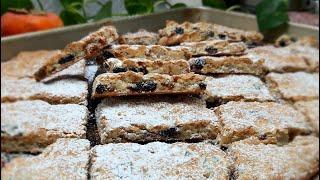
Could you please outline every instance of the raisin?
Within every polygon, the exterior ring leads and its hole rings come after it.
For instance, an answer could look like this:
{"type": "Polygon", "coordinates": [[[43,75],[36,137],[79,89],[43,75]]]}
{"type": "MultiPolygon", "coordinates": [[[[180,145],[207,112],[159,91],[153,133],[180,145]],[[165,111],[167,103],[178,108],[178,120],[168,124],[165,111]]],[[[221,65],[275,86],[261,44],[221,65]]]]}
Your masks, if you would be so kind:
{"type": "Polygon", "coordinates": [[[161,136],[170,137],[177,135],[178,131],[176,127],[173,127],[169,128],[165,130],[164,130],[159,133],[161,136]]]}
{"type": "Polygon", "coordinates": [[[116,67],[111,71],[114,73],[126,72],[128,70],[124,67],[116,67]]]}
{"type": "Polygon", "coordinates": [[[98,85],[97,85],[96,89],[96,93],[101,94],[105,92],[106,91],[110,92],[115,90],[114,89],[113,87],[109,85],[104,85],[100,84],[98,85]]]}
{"type": "Polygon", "coordinates": [[[156,89],[157,85],[158,84],[152,81],[143,81],[145,82],[140,82],[133,86],[134,87],[129,88],[134,91],[154,91],[156,89]]]}
{"type": "Polygon", "coordinates": [[[183,34],[184,33],[184,29],[180,27],[176,27],[175,32],[177,34],[183,34]]]}
{"type": "Polygon", "coordinates": [[[102,58],[104,59],[115,58],[115,56],[108,50],[106,50],[102,52],[102,58]]]}
{"type": "Polygon", "coordinates": [[[146,68],[144,67],[130,67],[129,70],[135,72],[142,72],[143,74],[147,74],[148,72],[146,68]]]}
{"type": "Polygon", "coordinates": [[[258,139],[261,140],[265,140],[267,137],[264,133],[263,135],[259,135],[258,139]]]}
{"type": "Polygon", "coordinates": [[[220,149],[223,151],[225,151],[229,148],[225,146],[224,146],[220,146],[220,149]]]}
{"type": "Polygon", "coordinates": [[[259,45],[255,42],[247,42],[247,44],[246,42],[247,48],[254,48],[258,46],[259,45]]]}
{"type": "Polygon", "coordinates": [[[283,40],[282,39],[279,43],[279,45],[282,47],[284,47],[288,44],[283,40]]]}
{"type": "Polygon", "coordinates": [[[218,51],[218,49],[216,48],[211,47],[207,47],[206,49],[205,47],[205,51],[209,53],[211,55],[213,55],[217,53],[218,51]]]}
{"type": "Polygon", "coordinates": [[[213,31],[209,31],[207,34],[208,37],[214,37],[214,35],[215,35],[213,31]]]}
{"type": "Polygon", "coordinates": [[[203,68],[205,64],[205,60],[203,59],[196,59],[193,65],[192,66],[193,69],[199,70],[203,68]]]}
{"type": "Polygon", "coordinates": [[[224,34],[220,34],[217,36],[221,39],[226,39],[226,35],[224,34]]]}
{"type": "Polygon", "coordinates": [[[202,82],[198,84],[201,90],[202,89],[206,89],[207,85],[204,83],[202,82]]]}
{"type": "Polygon", "coordinates": [[[58,62],[60,64],[64,64],[71,61],[75,59],[75,56],[73,54],[69,54],[66,56],[61,58],[58,62]]]}

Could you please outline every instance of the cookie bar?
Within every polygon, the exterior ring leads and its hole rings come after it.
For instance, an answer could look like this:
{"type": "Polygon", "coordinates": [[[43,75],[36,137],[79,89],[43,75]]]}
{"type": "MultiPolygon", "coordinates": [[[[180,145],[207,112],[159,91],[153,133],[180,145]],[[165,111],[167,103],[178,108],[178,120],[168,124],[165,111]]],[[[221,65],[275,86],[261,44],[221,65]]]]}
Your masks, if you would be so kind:
{"type": "Polygon", "coordinates": [[[185,74],[190,72],[190,69],[188,61],[183,59],[179,60],[151,60],[139,58],[133,59],[121,59],[121,60],[117,58],[109,58],[104,62],[104,66],[110,72],[116,73],[129,71],[138,72],[142,72],[143,74],[152,73],[167,74],[172,75],[185,74]]]}
{"type": "Polygon", "coordinates": [[[71,79],[65,79],[51,82],[47,84],[42,83],[30,78],[23,78],[19,79],[10,77],[1,77],[1,102],[11,102],[19,100],[43,100],[48,102],[52,104],[65,104],[69,103],[78,104],[86,104],[87,102],[88,87],[87,82],[79,80],[71,79]]]}
{"type": "Polygon", "coordinates": [[[140,95],[138,94],[199,94],[206,88],[206,84],[204,83],[205,77],[201,75],[199,75],[192,73],[176,75],[169,76],[171,75],[152,73],[144,75],[142,73],[138,73],[130,71],[119,73],[107,73],[101,74],[95,78],[93,85],[92,96],[94,98],[99,98],[111,96],[140,95]]]}
{"type": "Polygon", "coordinates": [[[303,72],[298,72],[294,73],[284,73],[286,74],[271,73],[266,76],[266,79],[269,87],[281,98],[291,101],[310,100],[319,98],[319,74],[311,74],[303,72]]]}
{"type": "Polygon", "coordinates": [[[190,66],[192,71],[195,72],[203,74],[249,74],[260,75],[264,74],[264,69],[263,67],[264,59],[259,58],[251,55],[245,55],[243,56],[226,56],[218,57],[206,56],[195,58],[191,58],[189,61],[190,66]]]}
{"type": "Polygon", "coordinates": [[[117,39],[118,35],[115,27],[111,26],[103,26],[98,30],[89,34],[85,37],[78,41],[73,42],[69,44],[59,53],[49,59],[34,75],[37,80],[41,80],[74,64],[83,58],[91,58],[99,54],[101,49],[102,49],[117,39]]]}
{"type": "Polygon", "coordinates": [[[143,45],[114,45],[109,49],[107,49],[105,55],[104,59],[110,58],[110,54],[115,57],[120,58],[143,58],[152,59],[169,60],[184,59],[188,59],[192,56],[191,55],[189,51],[189,48],[181,46],[171,47],[162,46],[158,45],[151,45],[147,46],[143,45]]]}
{"type": "Polygon", "coordinates": [[[190,49],[192,56],[223,56],[238,55],[242,55],[246,49],[246,45],[242,42],[231,42],[224,40],[212,40],[210,41],[192,42],[182,43],[181,46],[190,48],[190,49]]]}
{"type": "Polygon", "coordinates": [[[253,136],[258,138],[261,142],[268,143],[282,144],[286,143],[296,135],[305,134],[311,134],[311,128],[303,115],[290,106],[288,105],[280,104],[272,102],[230,102],[216,108],[215,112],[219,119],[219,126],[220,134],[218,135],[218,139],[221,144],[227,144],[253,136]]]}
{"type": "Polygon", "coordinates": [[[215,102],[221,104],[230,101],[241,101],[239,100],[246,101],[274,101],[274,99],[271,95],[268,89],[262,81],[258,78],[254,76],[246,75],[228,75],[228,76],[216,78],[211,77],[207,77],[204,84],[208,84],[204,94],[204,98],[209,102],[215,102]]]}
{"type": "Polygon", "coordinates": [[[233,157],[234,163],[233,167],[234,171],[233,175],[235,179],[243,180],[246,179],[312,179],[317,173],[319,169],[319,140],[317,137],[309,136],[298,136],[293,141],[286,145],[280,146],[269,144],[267,145],[259,143],[243,141],[237,142],[231,145],[228,150],[228,154],[233,157]]]}
{"type": "Polygon", "coordinates": [[[311,126],[315,131],[315,132],[319,134],[319,98],[318,100],[304,101],[299,101],[295,103],[294,102],[294,107],[300,112],[306,116],[309,121],[309,122],[311,126]]]}
{"type": "Polygon", "coordinates": [[[1,171],[1,179],[7,180],[12,179],[75,179],[83,180],[87,179],[88,173],[90,144],[88,140],[84,139],[76,139],[62,138],[64,139],[59,139],[53,144],[49,146],[40,154],[35,156],[19,157],[14,159],[5,166],[1,171]]]}
{"type": "Polygon", "coordinates": [[[128,33],[119,36],[119,41],[118,39],[119,44],[124,44],[135,45],[133,44],[142,45],[153,45],[158,43],[158,35],[157,33],[149,32],[143,29],[141,29],[137,32],[133,33],[128,33]]]}
{"type": "Polygon", "coordinates": [[[60,105],[51,105],[43,101],[36,100],[34,101],[20,101],[12,103],[1,103],[1,151],[10,152],[34,152],[41,151],[41,149],[56,141],[57,138],[85,138],[86,132],[86,126],[88,111],[85,106],[72,104],[60,105]]]}
{"type": "Polygon", "coordinates": [[[310,69],[307,63],[303,57],[297,55],[292,53],[291,51],[286,48],[278,48],[268,45],[270,46],[264,46],[258,47],[251,49],[248,50],[247,53],[257,57],[265,60],[264,64],[264,68],[268,71],[273,72],[290,72],[303,71],[307,71],[310,69]]]}
{"type": "Polygon", "coordinates": [[[41,50],[37,51],[26,51],[18,53],[17,56],[14,57],[6,62],[2,62],[1,65],[1,76],[9,76],[21,78],[26,77],[33,77],[34,73],[38,70],[46,63],[47,59],[48,59],[60,53],[62,51],[58,50],[53,50],[49,51],[45,50],[41,50]]]}
{"type": "Polygon", "coordinates": [[[196,140],[215,139],[218,132],[217,129],[217,119],[213,111],[206,108],[205,102],[195,97],[186,97],[178,96],[173,97],[167,96],[152,96],[148,97],[116,98],[107,99],[99,105],[96,111],[97,122],[102,144],[113,142],[140,142],[163,141],[173,141],[196,140]]]}
{"type": "Polygon", "coordinates": [[[92,160],[92,167],[90,173],[92,179],[173,179],[215,179],[228,180],[229,176],[229,171],[230,161],[225,152],[219,149],[218,147],[208,143],[197,143],[193,144],[185,143],[179,143],[169,144],[158,142],[155,142],[143,145],[132,143],[124,143],[100,145],[94,147],[91,152],[92,160]]]}
{"type": "Polygon", "coordinates": [[[227,27],[219,25],[202,22],[194,23],[186,22],[179,24],[174,21],[167,21],[164,29],[159,30],[159,35],[160,37],[159,44],[164,45],[176,45],[185,42],[197,42],[212,39],[218,39],[234,41],[262,42],[263,38],[263,35],[257,32],[251,31],[245,31],[237,29],[227,27]]]}
{"type": "Polygon", "coordinates": [[[298,42],[284,48],[285,49],[291,53],[291,54],[299,57],[304,59],[308,65],[309,69],[309,71],[319,71],[319,49],[311,46],[310,45],[306,45],[299,43],[298,44],[299,40],[298,42]]]}

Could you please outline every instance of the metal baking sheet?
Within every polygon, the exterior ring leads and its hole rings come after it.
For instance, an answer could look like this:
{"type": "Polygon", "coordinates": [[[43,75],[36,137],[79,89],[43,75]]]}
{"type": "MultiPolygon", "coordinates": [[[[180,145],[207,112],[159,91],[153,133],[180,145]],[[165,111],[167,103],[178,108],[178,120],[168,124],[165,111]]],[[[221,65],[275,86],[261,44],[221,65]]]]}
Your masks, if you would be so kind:
{"type": "MultiPolygon", "coordinates": [[[[21,51],[27,51],[45,49],[61,49],[68,43],[79,39],[91,32],[106,24],[111,24],[117,27],[119,33],[131,32],[143,28],[150,31],[156,31],[165,26],[165,21],[170,19],[179,22],[189,21],[193,22],[202,21],[210,22],[246,30],[258,30],[255,17],[251,15],[241,13],[231,12],[208,8],[200,7],[202,8],[189,8],[172,10],[156,13],[150,15],[134,16],[119,18],[108,19],[98,22],[84,24],[51,30],[8,37],[1,38],[1,61],[5,61],[11,58],[21,51]]],[[[264,39],[271,41],[274,37],[283,33],[287,33],[296,37],[307,36],[313,36],[319,39],[319,27],[291,23],[286,27],[273,32],[271,36],[268,36],[264,39]]]]}

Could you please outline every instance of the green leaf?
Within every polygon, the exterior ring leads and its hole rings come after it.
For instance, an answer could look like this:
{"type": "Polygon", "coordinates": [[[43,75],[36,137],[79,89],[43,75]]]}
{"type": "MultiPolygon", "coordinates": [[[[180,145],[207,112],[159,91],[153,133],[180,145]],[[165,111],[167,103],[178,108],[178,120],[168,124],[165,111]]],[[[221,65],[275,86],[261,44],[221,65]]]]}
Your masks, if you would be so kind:
{"type": "Polygon", "coordinates": [[[113,16],[112,15],[112,2],[111,0],[109,1],[103,5],[99,11],[94,17],[95,20],[98,20],[103,19],[109,17],[113,16]]]}
{"type": "Polygon", "coordinates": [[[82,4],[83,2],[83,0],[60,0],[61,5],[65,8],[66,8],[72,4],[78,4],[78,3],[82,4]]]}
{"type": "Polygon", "coordinates": [[[179,8],[187,7],[187,5],[183,3],[177,3],[171,6],[172,9],[179,8]]]}
{"type": "Polygon", "coordinates": [[[129,15],[140,14],[149,13],[153,12],[153,0],[125,0],[125,6],[127,11],[129,15]]]}
{"type": "Polygon", "coordinates": [[[32,0],[1,0],[1,15],[8,11],[9,7],[10,8],[20,9],[18,8],[32,9],[34,7],[31,1],[32,0]]]}
{"type": "Polygon", "coordinates": [[[60,16],[64,23],[64,25],[71,25],[75,24],[84,23],[86,22],[86,20],[79,11],[77,11],[73,9],[67,9],[63,10],[60,14],[60,16]]]}
{"type": "Polygon", "coordinates": [[[204,6],[208,6],[213,8],[224,9],[226,8],[226,4],[225,4],[224,0],[202,0],[202,2],[204,6]]]}
{"type": "Polygon", "coordinates": [[[256,12],[257,20],[260,31],[265,31],[279,26],[285,24],[289,21],[288,12],[288,1],[286,0],[262,0],[256,7],[256,12]]]}

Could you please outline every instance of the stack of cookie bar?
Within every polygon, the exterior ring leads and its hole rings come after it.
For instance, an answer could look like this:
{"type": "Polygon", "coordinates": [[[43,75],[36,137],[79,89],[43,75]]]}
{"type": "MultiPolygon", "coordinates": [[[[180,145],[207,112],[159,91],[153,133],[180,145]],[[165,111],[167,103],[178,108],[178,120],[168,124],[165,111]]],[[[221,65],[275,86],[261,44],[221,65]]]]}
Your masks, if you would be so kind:
{"type": "Polygon", "coordinates": [[[241,30],[203,22],[194,23],[186,22],[180,24],[169,20],[165,27],[156,33],[143,30],[118,36],[116,29],[111,26],[105,26],[78,41],[70,43],[62,51],[53,51],[23,52],[10,61],[1,64],[1,114],[1,160],[2,164],[1,177],[5,179],[136,179],[312,179],[318,174],[319,166],[319,50],[313,39],[303,38],[296,41],[286,36],[279,38],[275,45],[262,44],[263,36],[257,32],[241,30]]]}

